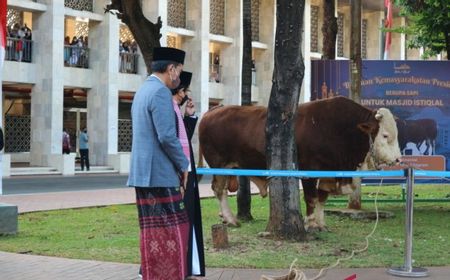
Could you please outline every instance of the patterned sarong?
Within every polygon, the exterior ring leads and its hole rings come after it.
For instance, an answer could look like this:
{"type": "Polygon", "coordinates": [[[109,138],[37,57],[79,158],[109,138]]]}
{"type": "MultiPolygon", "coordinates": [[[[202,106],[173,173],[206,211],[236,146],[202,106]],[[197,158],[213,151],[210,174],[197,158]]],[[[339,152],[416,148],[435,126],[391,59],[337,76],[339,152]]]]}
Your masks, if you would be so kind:
{"type": "Polygon", "coordinates": [[[189,230],[189,221],[180,192],[178,187],[170,188],[140,188],[136,187],[136,198],[139,218],[140,230],[140,243],[142,274],[144,280],[164,280],[168,279],[179,280],[185,279],[187,272],[187,249],[189,230]]]}

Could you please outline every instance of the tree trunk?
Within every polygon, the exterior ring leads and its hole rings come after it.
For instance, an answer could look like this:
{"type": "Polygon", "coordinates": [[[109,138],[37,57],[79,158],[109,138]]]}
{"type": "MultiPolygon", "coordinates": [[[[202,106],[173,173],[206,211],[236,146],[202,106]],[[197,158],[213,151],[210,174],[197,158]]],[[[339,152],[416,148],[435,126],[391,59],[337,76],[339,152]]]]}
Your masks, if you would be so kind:
{"type": "MultiPolygon", "coordinates": [[[[274,62],[273,83],[269,103],[266,127],[266,144],[267,166],[273,170],[297,170],[297,154],[294,133],[295,118],[298,105],[300,90],[304,75],[304,64],[301,52],[303,20],[305,1],[277,0],[277,15],[274,62]]],[[[270,214],[267,230],[277,238],[286,239],[305,240],[306,234],[300,210],[299,188],[298,179],[290,177],[272,177],[269,182],[270,214]]]]}
{"type": "MultiPolygon", "coordinates": [[[[351,30],[350,63],[350,73],[351,85],[350,98],[356,102],[360,104],[361,96],[361,76],[362,72],[361,45],[361,0],[351,0],[351,30]]],[[[361,209],[361,185],[362,184],[358,183],[354,192],[349,195],[349,199],[348,208],[353,209],[361,209]]]]}
{"type": "Polygon", "coordinates": [[[323,54],[322,59],[335,59],[336,55],[336,41],[338,29],[337,20],[335,16],[335,0],[324,0],[324,23],[322,27],[323,41],[323,47],[322,52],[323,54]]]}
{"type": "Polygon", "coordinates": [[[106,6],[105,11],[116,15],[124,23],[128,26],[141,51],[149,74],[151,73],[151,63],[153,60],[153,48],[161,46],[159,41],[161,37],[160,31],[162,24],[160,17],[158,17],[158,22],[155,24],[149,21],[144,15],[142,11],[141,0],[112,0],[110,4],[106,6]]]}
{"type": "MultiPolygon", "coordinates": [[[[252,39],[251,18],[251,0],[243,0],[243,46],[242,71],[241,106],[251,106],[251,95],[252,73],[252,48],[251,43],[252,39]]],[[[239,188],[237,194],[237,218],[244,221],[254,220],[251,214],[251,201],[250,180],[246,177],[239,177],[239,188]]]]}

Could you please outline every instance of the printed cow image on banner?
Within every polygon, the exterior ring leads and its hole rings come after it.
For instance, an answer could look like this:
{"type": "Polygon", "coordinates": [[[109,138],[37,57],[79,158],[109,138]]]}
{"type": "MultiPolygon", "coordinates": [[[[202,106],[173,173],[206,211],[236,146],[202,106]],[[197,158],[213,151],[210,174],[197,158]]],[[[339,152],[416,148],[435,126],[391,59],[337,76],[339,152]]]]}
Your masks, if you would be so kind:
{"type": "MultiPolygon", "coordinates": [[[[390,109],[397,118],[398,135],[399,145],[405,161],[418,169],[439,170],[450,170],[450,163],[450,61],[363,61],[362,67],[361,98],[361,105],[374,109],[382,107],[390,109]]],[[[311,100],[327,98],[340,95],[348,97],[350,88],[349,73],[349,61],[318,60],[312,61],[311,90],[311,100]]]]}

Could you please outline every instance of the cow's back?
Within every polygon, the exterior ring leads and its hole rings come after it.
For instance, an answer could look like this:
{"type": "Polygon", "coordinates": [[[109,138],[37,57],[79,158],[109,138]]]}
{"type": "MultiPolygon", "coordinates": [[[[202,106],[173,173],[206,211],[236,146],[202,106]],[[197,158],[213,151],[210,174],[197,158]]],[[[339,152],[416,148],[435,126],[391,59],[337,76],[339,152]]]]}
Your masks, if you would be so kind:
{"type": "Polygon", "coordinates": [[[265,155],[265,134],[266,108],[258,106],[224,106],[212,109],[204,114],[199,125],[199,140],[202,153],[209,166],[214,168],[227,167],[254,168],[265,169],[266,165],[265,155]]]}
{"type": "Polygon", "coordinates": [[[344,97],[333,98],[314,101],[299,105],[298,116],[296,127],[296,133],[299,163],[299,168],[303,170],[354,170],[364,159],[369,149],[369,140],[367,135],[358,128],[358,124],[370,121],[374,122],[374,113],[370,110],[344,97]]]}

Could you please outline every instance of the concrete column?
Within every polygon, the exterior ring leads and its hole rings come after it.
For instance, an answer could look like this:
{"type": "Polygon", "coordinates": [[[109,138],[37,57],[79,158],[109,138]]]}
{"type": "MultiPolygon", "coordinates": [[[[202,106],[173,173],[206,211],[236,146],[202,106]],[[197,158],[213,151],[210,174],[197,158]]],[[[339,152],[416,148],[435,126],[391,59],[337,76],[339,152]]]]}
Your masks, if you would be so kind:
{"type": "Polygon", "coordinates": [[[142,0],[142,7],[144,16],[153,23],[157,22],[158,17],[161,17],[162,25],[161,32],[162,36],[160,40],[161,46],[167,46],[167,31],[166,33],[167,25],[167,10],[168,0],[142,0]]]}
{"type": "MultiPolygon", "coordinates": [[[[209,0],[187,0],[186,23],[186,28],[189,30],[195,31],[197,35],[193,37],[182,37],[180,48],[186,51],[184,70],[194,73],[193,75],[190,87],[191,95],[195,102],[196,112],[197,116],[200,116],[208,110],[209,106],[209,85],[208,81],[209,77],[209,25],[210,19],[209,0]]],[[[194,135],[192,142],[195,158],[198,159],[198,136],[194,135]]]]}
{"type": "Polygon", "coordinates": [[[256,60],[257,83],[259,92],[259,105],[268,106],[268,103],[272,86],[272,80],[274,64],[274,45],[276,26],[276,4],[274,0],[268,1],[260,1],[260,21],[259,26],[260,34],[260,42],[266,44],[269,48],[262,50],[253,50],[256,60]]]}
{"type": "MultiPolygon", "coordinates": [[[[117,84],[119,72],[119,21],[116,16],[106,13],[102,22],[90,22],[89,28],[90,60],[90,64],[96,79],[93,88],[88,91],[87,98],[87,124],[89,139],[89,143],[90,161],[91,165],[108,165],[108,155],[117,155],[118,131],[118,86],[117,84]]],[[[106,5],[106,1],[96,1],[97,5],[106,5]]]]}
{"type": "MultiPolygon", "coordinates": [[[[400,35],[400,60],[405,60],[407,59],[406,54],[407,47],[406,44],[406,34],[402,33],[400,35]]],[[[406,19],[407,18],[403,17],[401,19],[401,26],[406,26],[406,19]]]]}
{"type": "Polygon", "coordinates": [[[367,59],[379,59],[380,52],[380,48],[382,39],[380,31],[380,23],[379,12],[367,12],[364,14],[364,18],[367,19],[367,35],[366,39],[367,49],[367,59]]]}
{"type": "Polygon", "coordinates": [[[383,60],[384,58],[384,54],[385,44],[384,46],[385,39],[385,35],[381,28],[384,27],[384,13],[385,12],[382,11],[378,12],[378,16],[379,34],[379,39],[380,37],[379,44],[379,58],[377,59],[383,60]]]}
{"type": "Polygon", "coordinates": [[[305,0],[304,19],[304,31],[303,36],[304,64],[305,68],[304,81],[303,81],[301,94],[299,100],[300,103],[308,102],[311,97],[311,0],[305,0]]]}
{"type": "Polygon", "coordinates": [[[36,74],[37,80],[32,92],[31,97],[31,164],[41,166],[51,166],[51,158],[56,155],[62,156],[63,103],[63,79],[64,67],[63,60],[64,18],[64,1],[54,0],[42,0],[47,6],[47,12],[40,14],[36,13],[33,17],[33,55],[36,65],[43,65],[36,74]]]}
{"type": "Polygon", "coordinates": [[[186,24],[188,29],[196,32],[197,36],[190,38],[183,39],[182,49],[186,51],[186,55],[184,69],[193,73],[190,89],[193,97],[198,114],[206,112],[209,106],[209,93],[208,95],[209,85],[208,81],[209,77],[209,27],[210,19],[209,0],[193,0],[188,1],[186,18],[187,20],[186,24]]]}
{"type": "Polygon", "coordinates": [[[233,44],[227,44],[221,51],[222,79],[224,93],[224,98],[223,102],[225,105],[234,104],[240,104],[241,98],[241,86],[242,60],[243,52],[242,48],[243,40],[243,34],[242,21],[243,23],[242,2],[239,0],[229,0],[225,2],[225,36],[233,38],[233,44]]]}

